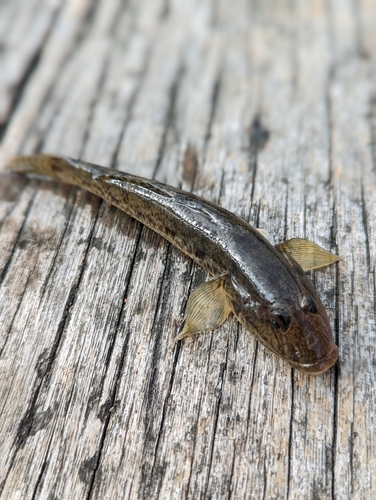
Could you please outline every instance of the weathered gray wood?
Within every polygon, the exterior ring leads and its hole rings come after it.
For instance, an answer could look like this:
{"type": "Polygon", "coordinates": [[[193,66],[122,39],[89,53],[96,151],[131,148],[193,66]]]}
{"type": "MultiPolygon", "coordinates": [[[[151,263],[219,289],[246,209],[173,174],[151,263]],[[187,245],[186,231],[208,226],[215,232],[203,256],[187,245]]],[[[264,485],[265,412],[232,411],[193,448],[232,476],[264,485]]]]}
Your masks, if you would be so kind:
{"type": "Polygon", "coordinates": [[[233,319],[212,333],[175,344],[189,291],[206,278],[204,272],[160,237],[92,195],[65,185],[0,175],[0,498],[210,498],[373,499],[376,494],[375,294],[376,50],[376,5],[373,0],[251,1],[82,0],[30,2],[5,2],[0,2],[0,117],[3,122],[0,156],[2,166],[13,154],[43,151],[74,156],[185,187],[230,209],[271,233],[278,242],[293,236],[304,236],[345,257],[338,265],[311,275],[327,309],[340,347],[340,364],[328,373],[315,378],[297,373],[261,346],[233,319]]]}

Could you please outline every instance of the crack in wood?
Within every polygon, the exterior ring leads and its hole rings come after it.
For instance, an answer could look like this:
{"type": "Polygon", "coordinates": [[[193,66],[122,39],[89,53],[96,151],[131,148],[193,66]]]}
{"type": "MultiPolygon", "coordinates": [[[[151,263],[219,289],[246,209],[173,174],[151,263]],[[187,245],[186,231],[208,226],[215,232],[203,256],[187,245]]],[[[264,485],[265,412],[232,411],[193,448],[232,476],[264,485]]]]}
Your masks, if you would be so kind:
{"type": "Polygon", "coordinates": [[[206,131],[204,137],[204,147],[203,162],[205,164],[208,145],[212,137],[212,128],[217,110],[221,90],[222,82],[222,69],[220,69],[216,78],[214,82],[210,103],[210,107],[209,118],[207,125],[206,131]]]}
{"type": "Polygon", "coordinates": [[[47,470],[48,464],[48,457],[50,453],[50,451],[52,440],[52,433],[48,443],[47,448],[45,452],[45,456],[38,475],[33,492],[31,496],[31,500],[36,500],[37,497],[38,499],[39,492],[39,488],[43,481],[43,478],[47,470]]]}
{"type": "Polygon", "coordinates": [[[370,101],[369,122],[370,129],[371,145],[370,143],[373,169],[373,172],[376,173],[376,92],[371,97],[370,101]]]}
{"type": "Polygon", "coordinates": [[[293,442],[294,413],[295,387],[294,370],[292,367],[290,371],[291,393],[290,415],[289,422],[289,428],[288,451],[287,467],[286,488],[286,500],[288,500],[290,496],[291,485],[292,481],[292,464],[293,442]]]}
{"type": "Polygon", "coordinates": [[[112,168],[116,168],[119,153],[122,142],[124,138],[125,133],[131,121],[134,108],[136,104],[141,91],[144,84],[146,80],[147,73],[149,68],[151,56],[151,51],[149,48],[145,58],[145,62],[139,75],[139,84],[135,88],[131,95],[127,105],[127,109],[118,139],[113,152],[111,156],[110,167],[112,168]]]}
{"type": "Polygon", "coordinates": [[[250,205],[252,206],[254,202],[254,196],[256,184],[256,180],[258,165],[258,160],[259,152],[264,148],[270,137],[270,131],[263,126],[261,120],[261,116],[258,112],[254,118],[249,128],[248,141],[249,141],[248,148],[248,169],[251,173],[252,179],[252,185],[250,197],[250,205]]]}
{"type": "Polygon", "coordinates": [[[361,198],[362,220],[365,237],[365,249],[368,272],[371,273],[371,263],[370,246],[369,229],[368,231],[369,223],[369,218],[366,206],[363,183],[361,180],[360,184],[361,198]]]}
{"type": "Polygon", "coordinates": [[[218,426],[220,412],[220,408],[223,396],[222,390],[224,383],[224,374],[227,368],[228,356],[228,340],[227,345],[225,361],[220,365],[219,372],[220,386],[218,390],[218,394],[213,417],[213,429],[210,443],[208,453],[209,457],[208,464],[208,471],[206,475],[205,483],[203,489],[203,496],[207,498],[208,496],[208,491],[209,481],[211,477],[211,472],[213,460],[214,449],[215,445],[218,426]]]}
{"type": "Polygon", "coordinates": [[[40,302],[41,304],[47,289],[49,281],[52,275],[53,270],[55,269],[55,265],[64,240],[66,235],[68,231],[72,216],[75,210],[77,210],[76,204],[77,198],[77,189],[71,188],[68,195],[66,199],[65,206],[67,206],[69,210],[67,218],[62,232],[60,235],[59,240],[54,250],[54,255],[51,261],[47,275],[45,280],[41,288],[40,295],[40,302]]]}
{"type": "Polygon", "coordinates": [[[179,66],[175,77],[171,85],[169,92],[169,101],[165,117],[163,130],[162,137],[159,148],[152,177],[155,178],[159,170],[165,152],[167,140],[168,133],[170,129],[174,124],[176,109],[176,104],[180,86],[184,75],[185,70],[183,61],[179,66]]]}
{"type": "Polygon", "coordinates": [[[188,143],[184,152],[182,166],[183,166],[182,175],[183,180],[185,181],[190,188],[191,191],[194,185],[196,177],[199,170],[199,166],[198,155],[197,151],[194,145],[189,142],[188,143]]]}
{"type": "Polygon", "coordinates": [[[325,96],[326,122],[326,126],[328,131],[328,149],[327,153],[328,161],[328,178],[326,184],[329,188],[332,184],[333,180],[333,115],[331,96],[330,94],[334,79],[335,67],[332,63],[329,69],[326,85],[325,96]]]}
{"type": "MultiPolygon", "coordinates": [[[[28,205],[25,215],[14,242],[10,256],[5,265],[0,275],[0,288],[6,276],[15,254],[15,250],[19,243],[22,234],[26,225],[27,220],[31,211],[35,198],[38,192],[38,182],[35,190],[28,205]]],[[[27,184],[30,184],[34,181],[28,181],[27,184]]]]}

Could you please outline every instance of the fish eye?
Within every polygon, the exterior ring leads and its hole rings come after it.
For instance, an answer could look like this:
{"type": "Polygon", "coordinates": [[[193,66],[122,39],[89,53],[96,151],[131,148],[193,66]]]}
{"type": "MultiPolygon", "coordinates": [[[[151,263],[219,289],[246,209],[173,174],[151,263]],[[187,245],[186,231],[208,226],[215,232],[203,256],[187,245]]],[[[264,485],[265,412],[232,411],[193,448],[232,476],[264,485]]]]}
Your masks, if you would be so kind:
{"type": "Polygon", "coordinates": [[[270,323],[274,330],[275,329],[277,330],[280,329],[280,326],[278,322],[274,319],[273,318],[270,322],[270,323]]]}
{"type": "Polygon", "coordinates": [[[290,318],[286,315],[279,313],[275,313],[270,321],[270,325],[271,325],[273,329],[278,330],[285,331],[287,330],[290,323],[290,318]]]}
{"type": "Polygon", "coordinates": [[[317,308],[313,299],[310,294],[302,294],[300,304],[301,309],[306,312],[311,313],[317,313],[317,308]]]}

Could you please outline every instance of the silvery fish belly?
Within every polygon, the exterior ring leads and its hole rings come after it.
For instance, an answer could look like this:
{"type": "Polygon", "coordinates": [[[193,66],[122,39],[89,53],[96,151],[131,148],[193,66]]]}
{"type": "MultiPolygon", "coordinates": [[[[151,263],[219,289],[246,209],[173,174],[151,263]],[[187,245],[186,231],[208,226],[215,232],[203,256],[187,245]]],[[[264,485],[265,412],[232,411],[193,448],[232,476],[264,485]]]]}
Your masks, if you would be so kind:
{"type": "Polygon", "coordinates": [[[324,266],[340,260],[337,256],[306,240],[295,238],[276,246],[271,243],[265,232],[254,228],[231,212],[191,194],[161,183],[111,169],[68,158],[45,155],[17,156],[9,166],[11,171],[46,176],[81,187],[99,196],[160,234],[193,259],[216,278],[199,286],[191,295],[187,303],[185,325],[177,340],[193,334],[213,330],[222,324],[231,312],[262,344],[300,371],[312,374],[320,374],[329,369],[337,361],[338,353],[326,312],[314,288],[303,271],[324,266]]]}

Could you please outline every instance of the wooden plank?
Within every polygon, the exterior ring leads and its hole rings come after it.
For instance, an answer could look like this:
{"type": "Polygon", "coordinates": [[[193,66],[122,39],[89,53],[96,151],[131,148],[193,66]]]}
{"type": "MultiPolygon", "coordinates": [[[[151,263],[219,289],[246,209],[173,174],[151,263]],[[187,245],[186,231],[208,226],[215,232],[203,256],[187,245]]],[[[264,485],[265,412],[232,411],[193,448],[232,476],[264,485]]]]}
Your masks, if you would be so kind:
{"type": "MultiPolygon", "coordinates": [[[[11,52],[17,73],[7,71],[0,92],[4,123],[0,155],[2,165],[12,154],[45,151],[74,156],[184,187],[220,204],[270,232],[277,242],[293,236],[304,236],[345,257],[338,265],[310,275],[327,309],[340,350],[339,366],[316,378],[297,373],[257,343],[233,318],[215,332],[175,344],[189,292],[207,277],[205,273],[163,239],[91,194],[49,181],[20,179],[0,174],[0,498],[326,498],[374,498],[376,469],[374,428],[375,402],[375,188],[376,154],[375,57],[376,4],[372,1],[250,2],[242,0],[212,2],[75,0],[64,3],[44,1],[23,11],[18,23],[35,29],[18,30],[0,19],[0,43],[9,48],[13,39],[21,40],[11,52]],[[31,72],[29,64],[40,54],[31,72]]],[[[0,6],[11,21],[20,1],[0,6]]]]}

